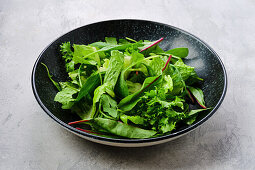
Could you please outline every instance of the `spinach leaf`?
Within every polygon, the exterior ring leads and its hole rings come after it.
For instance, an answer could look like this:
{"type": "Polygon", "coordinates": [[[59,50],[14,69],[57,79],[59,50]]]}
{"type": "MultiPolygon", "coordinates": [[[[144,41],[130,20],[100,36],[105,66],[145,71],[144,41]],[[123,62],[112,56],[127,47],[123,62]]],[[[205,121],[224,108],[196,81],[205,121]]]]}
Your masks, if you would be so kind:
{"type": "Polygon", "coordinates": [[[182,58],[184,58],[188,56],[189,52],[188,48],[175,48],[170,50],[169,50],[164,53],[175,55],[173,56],[176,56],[182,58]]]}
{"type": "Polygon", "coordinates": [[[118,112],[117,109],[117,102],[110,97],[109,95],[103,94],[101,97],[101,105],[103,109],[103,111],[107,113],[114,118],[117,118],[118,114],[116,113],[118,112]]]}
{"type": "Polygon", "coordinates": [[[136,66],[133,64],[139,64],[141,63],[139,62],[144,60],[144,55],[136,51],[135,51],[128,55],[130,55],[131,56],[129,64],[129,66],[125,68],[122,70],[116,86],[115,89],[115,91],[117,95],[119,98],[123,98],[127,96],[128,96],[129,92],[128,86],[126,81],[125,79],[125,75],[127,71],[130,67],[130,64],[132,66],[136,66]]]}
{"type": "Polygon", "coordinates": [[[194,88],[194,87],[189,86],[187,87],[193,95],[197,101],[198,103],[201,107],[206,109],[204,98],[204,95],[202,90],[198,88],[194,88]]]}
{"type": "Polygon", "coordinates": [[[124,61],[124,57],[123,53],[120,52],[116,50],[112,51],[111,52],[111,58],[109,64],[109,66],[106,72],[104,80],[104,83],[108,83],[109,84],[109,88],[113,90],[116,83],[118,79],[120,73],[123,66],[124,61]]]}
{"type": "Polygon", "coordinates": [[[137,92],[130,95],[129,95],[123,99],[119,102],[118,107],[123,111],[128,111],[132,109],[137,103],[140,99],[139,98],[145,91],[151,89],[147,87],[150,85],[153,87],[158,83],[155,81],[160,81],[157,79],[161,78],[161,76],[159,77],[155,76],[157,77],[150,77],[146,78],[143,84],[141,89],[137,92]]]}
{"type": "Polygon", "coordinates": [[[128,125],[121,122],[109,119],[101,118],[96,118],[89,121],[94,124],[95,124],[105,130],[109,133],[119,136],[125,137],[128,138],[147,138],[151,137],[157,133],[156,131],[151,130],[147,130],[140,128],[128,125]]]}
{"type": "Polygon", "coordinates": [[[92,74],[86,81],[81,88],[76,99],[76,101],[80,101],[84,96],[87,96],[93,94],[94,90],[100,85],[100,78],[98,73],[96,74],[92,74]]]}
{"type": "MultiPolygon", "coordinates": [[[[92,105],[90,101],[88,100],[90,99],[83,99],[77,102],[77,100],[72,107],[71,110],[77,114],[78,114],[78,116],[82,119],[90,119],[91,117],[92,109],[92,105]]],[[[87,96],[86,98],[88,98],[87,96]]],[[[90,100],[92,100],[91,98],[90,100]]]]}
{"type": "Polygon", "coordinates": [[[93,117],[96,111],[96,105],[99,101],[102,95],[103,94],[107,92],[107,93],[113,97],[115,96],[113,90],[117,81],[121,70],[123,66],[124,60],[124,54],[116,50],[113,51],[111,51],[111,60],[110,58],[109,66],[106,72],[104,79],[104,84],[96,88],[94,92],[93,105],[93,109],[92,113],[93,117]]]}

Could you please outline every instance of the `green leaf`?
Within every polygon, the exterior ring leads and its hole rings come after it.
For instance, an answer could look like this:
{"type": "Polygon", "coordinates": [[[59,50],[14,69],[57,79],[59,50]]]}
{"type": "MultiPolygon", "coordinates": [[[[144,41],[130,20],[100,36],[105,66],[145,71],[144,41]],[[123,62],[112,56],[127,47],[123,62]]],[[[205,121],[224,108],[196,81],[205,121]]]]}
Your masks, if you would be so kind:
{"type": "Polygon", "coordinates": [[[74,94],[78,93],[78,89],[77,88],[73,86],[73,84],[66,82],[65,83],[61,83],[62,90],[56,94],[55,99],[54,97],[54,101],[58,102],[62,104],[62,108],[65,109],[70,109],[74,103],[75,99],[73,97],[74,94]]]}
{"type": "Polygon", "coordinates": [[[73,54],[73,50],[72,52],[70,42],[64,42],[66,43],[62,43],[60,46],[60,50],[63,56],[61,57],[67,62],[71,60],[72,60],[73,54]]]}
{"type": "Polygon", "coordinates": [[[188,116],[187,119],[185,119],[186,124],[190,125],[194,123],[198,114],[199,113],[210,109],[212,108],[208,108],[206,109],[202,109],[190,110],[188,114],[186,115],[188,116]]]}
{"type": "Polygon", "coordinates": [[[164,53],[175,55],[173,56],[176,56],[182,58],[184,58],[188,56],[189,52],[188,48],[175,48],[170,50],[169,50],[164,53]]]}
{"type": "Polygon", "coordinates": [[[196,73],[194,67],[189,66],[184,64],[182,60],[178,60],[174,65],[179,71],[181,75],[183,80],[185,81],[190,77],[196,78],[198,80],[204,80],[200,78],[199,78],[196,73]]]}
{"type": "Polygon", "coordinates": [[[165,91],[165,93],[168,93],[168,90],[170,93],[173,89],[173,81],[170,75],[165,75],[163,76],[162,87],[165,91]]]}
{"type": "Polygon", "coordinates": [[[190,86],[188,86],[188,88],[193,95],[201,106],[206,107],[205,104],[203,91],[201,89],[192,87],[190,86]]]}
{"type": "Polygon", "coordinates": [[[106,72],[104,80],[104,83],[108,83],[109,84],[109,88],[113,90],[116,83],[118,79],[120,73],[123,66],[124,61],[124,57],[123,53],[120,52],[116,50],[112,51],[111,52],[111,56],[109,66],[106,72]]]}
{"type": "Polygon", "coordinates": [[[66,62],[65,66],[66,68],[66,72],[70,72],[74,71],[75,67],[74,69],[75,65],[75,63],[72,59],[70,62],[66,62]]]}
{"type": "Polygon", "coordinates": [[[175,127],[176,122],[172,121],[171,120],[170,122],[168,117],[164,117],[159,121],[160,127],[160,131],[163,133],[169,132],[173,130],[175,127]]]}
{"type": "MultiPolygon", "coordinates": [[[[139,42],[135,43],[131,43],[118,45],[114,45],[107,43],[100,43],[100,44],[102,48],[94,52],[89,54],[86,56],[84,57],[89,57],[90,55],[94,55],[94,54],[102,52],[106,52],[110,51],[115,50],[125,51],[127,48],[132,47],[136,47],[136,48],[143,45],[143,43],[139,42]]],[[[99,44],[90,44],[90,46],[99,46],[99,44]]]]}
{"type": "Polygon", "coordinates": [[[80,92],[79,92],[77,97],[76,100],[77,101],[81,100],[84,96],[87,96],[93,94],[94,90],[100,85],[100,77],[98,73],[97,74],[93,74],[86,80],[85,84],[83,84],[82,88],[81,86],[80,92]]]}
{"type": "Polygon", "coordinates": [[[189,111],[188,116],[192,116],[200,112],[211,109],[212,108],[208,108],[206,109],[202,109],[190,110],[190,113],[189,111]]]}
{"type": "Polygon", "coordinates": [[[73,56],[73,60],[75,64],[79,63],[84,64],[96,65],[98,63],[99,67],[100,65],[100,59],[98,54],[91,55],[89,54],[95,53],[93,52],[97,51],[95,47],[88,46],[84,45],[78,45],[74,44],[73,46],[74,50],[73,56]],[[83,57],[89,55],[91,56],[85,58],[88,58],[86,59],[83,57]]]}
{"type": "Polygon", "coordinates": [[[84,120],[85,119],[89,119],[91,118],[92,108],[92,104],[89,104],[91,103],[87,100],[82,100],[78,102],[75,102],[71,109],[71,110],[77,114],[78,114],[79,117],[84,120]]]}
{"type": "Polygon", "coordinates": [[[117,108],[117,102],[110,97],[109,95],[103,94],[101,97],[100,102],[101,100],[101,105],[103,109],[103,111],[107,113],[114,118],[117,118],[118,114],[116,113],[118,113],[117,108]]]}
{"type": "MultiPolygon", "coordinates": [[[[136,66],[133,64],[140,64],[139,61],[142,61],[144,58],[143,54],[140,53],[136,51],[135,51],[130,54],[131,58],[130,56],[130,61],[128,61],[128,64],[125,69],[122,70],[116,86],[115,89],[116,94],[119,98],[123,98],[127,96],[128,96],[129,92],[128,86],[126,81],[125,79],[125,75],[128,70],[128,67],[129,69],[131,65],[136,66]]],[[[127,60],[126,58],[126,62],[127,64],[127,60]]],[[[124,62],[124,66],[125,68],[125,64],[124,62]]]]}
{"type": "Polygon", "coordinates": [[[105,93],[106,93],[107,88],[108,84],[106,83],[105,83],[102,85],[97,87],[94,92],[93,103],[92,114],[92,118],[93,118],[95,114],[97,109],[97,105],[96,105],[100,100],[101,96],[105,93]]]}
{"type": "Polygon", "coordinates": [[[43,63],[41,63],[46,69],[48,76],[51,81],[60,92],[61,90],[61,88],[57,82],[56,82],[52,79],[52,75],[50,75],[48,67],[43,63]]]}
{"type": "Polygon", "coordinates": [[[107,93],[113,97],[114,97],[115,94],[114,94],[113,90],[117,81],[121,70],[123,66],[124,60],[124,56],[121,52],[114,50],[115,51],[111,51],[111,56],[109,66],[106,72],[104,80],[104,84],[96,88],[94,92],[93,104],[93,108],[92,115],[93,115],[93,117],[96,112],[96,105],[99,101],[102,95],[103,94],[107,92],[107,93]]]}
{"type": "Polygon", "coordinates": [[[104,59],[104,64],[103,64],[101,68],[100,66],[100,72],[103,72],[107,70],[109,66],[110,62],[110,60],[108,59],[104,59]]]}
{"type": "Polygon", "coordinates": [[[162,74],[162,69],[164,68],[165,64],[165,63],[161,58],[157,57],[158,58],[153,58],[149,65],[152,70],[153,70],[154,74],[154,76],[158,76],[162,74]]]}
{"type": "Polygon", "coordinates": [[[139,83],[134,83],[130,81],[126,81],[128,87],[128,91],[130,95],[131,94],[138,92],[142,87],[143,86],[139,83]]]}
{"type": "Polygon", "coordinates": [[[125,74],[126,70],[122,70],[117,82],[117,83],[114,90],[116,94],[119,98],[123,98],[127,96],[128,96],[129,92],[128,86],[126,81],[124,77],[125,77],[125,74]]]}
{"type": "Polygon", "coordinates": [[[181,93],[186,86],[184,81],[178,69],[173,65],[171,65],[170,69],[170,73],[169,73],[172,79],[173,83],[173,90],[171,92],[172,95],[177,95],[181,93]]]}
{"type": "Polygon", "coordinates": [[[197,115],[194,115],[185,120],[185,122],[188,126],[189,125],[193,124],[196,120],[197,115]]]}
{"type": "Polygon", "coordinates": [[[102,118],[96,118],[90,121],[94,124],[95,124],[103,129],[104,129],[110,133],[116,135],[128,138],[138,138],[136,139],[143,138],[149,138],[156,134],[158,132],[151,130],[147,130],[140,128],[128,125],[114,120],[102,118]]]}
{"type": "Polygon", "coordinates": [[[156,82],[160,80],[154,81],[157,79],[159,79],[159,77],[155,76],[157,77],[150,77],[146,78],[141,89],[137,92],[130,95],[129,95],[123,99],[119,102],[118,107],[123,111],[130,111],[137,103],[140,99],[139,98],[143,93],[144,91],[149,90],[148,85],[151,85],[149,86],[153,87],[158,83],[156,82]]]}
{"type": "Polygon", "coordinates": [[[135,124],[140,124],[140,125],[144,124],[144,118],[143,118],[140,116],[130,116],[123,114],[120,116],[120,119],[126,124],[128,124],[128,120],[135,124]]]}
{"type": "Polygon", "coordinates": [[[105,37],[106,44],[107,43],[113,45],[117,45],[117,43],[116,38],[112,37],[105,37]]]}

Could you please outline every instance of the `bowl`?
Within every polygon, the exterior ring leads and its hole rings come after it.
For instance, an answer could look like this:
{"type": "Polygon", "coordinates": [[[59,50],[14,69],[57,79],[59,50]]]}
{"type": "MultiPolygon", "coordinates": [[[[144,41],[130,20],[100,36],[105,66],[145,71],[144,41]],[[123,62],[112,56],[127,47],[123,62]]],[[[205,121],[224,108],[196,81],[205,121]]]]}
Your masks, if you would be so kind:
{"type": "Polygon", "coordinates": [[[221,104],[226,93],[227,85],[227,75],[223,63],[215,51],[199,38],[187,32],[175,27],[169,25],[151,21],[123,19],[124,20],[112,20],[99,22],[83,26],[67,33],[58,38],[47,46],[40,54],[34,65],[32,73],[32,88],[36,99],[44,111],[57,123],[71,132],[85,139],[99,143],[108,145],[126,147],[136,147],[153,145],[163,143],[177,138],[188,133],[204,123],[207,120],[214,114],[221,104]],[[189,55],[184,61],[187,65],[194,66],[199,77],[205,80],[199,84],[204,93],[206,105],[214,109],[206,111],[199,115],[195,123],[189,126],[184,126],[177,129],[170,134],[158,137],[145,139],[115,139],[93,135],[76,129],[66,123],[80,119],[79,117],[67,110],[62,110],[60,104],[53,101],[57,91],[51,82],[48,77],[44,67],[40,64],[41,62],[45,63],[56,81],[65,81],[67,78],[67,74],[65,71],[64,62],[59,51],[60,44],[67,41],[78,44],[87,44],[104,39],[104,37],[111,37],[122,38],[129,37],[138,40],[149,40],[154,41],[164,36],[164,40],[158,45],[165,50],[180,47],[188,47],[190,52],[189,55]]]}

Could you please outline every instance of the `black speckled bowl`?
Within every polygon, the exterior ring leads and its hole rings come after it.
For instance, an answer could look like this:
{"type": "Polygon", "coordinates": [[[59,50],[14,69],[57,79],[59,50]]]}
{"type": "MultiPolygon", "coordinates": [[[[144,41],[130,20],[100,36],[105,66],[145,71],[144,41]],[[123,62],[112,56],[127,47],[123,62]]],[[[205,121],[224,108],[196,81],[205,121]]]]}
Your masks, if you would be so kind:
{"type": "Polygon", "coordinates": [[[154,145],[172,140],[181,136],[191,131],[203,123],[216,112],[223,100],[227,89],[227,77],[225,69],[221,60],[217,54],[203,41],[191,34],[178,28],[168,25],[151,21],[137,20],[113,20],[109,21],[105,21],[92,24],[81,27],[67,33],[48,45],[40,55],[35,63],[32,73],[32,86],[34,94],[39,104],[48,115],[63,127],[76,134],[86,139],[96,142],[104,144],[116,146],[133,147],[154,145]],[[198,119],[193,125],[180,127],[170,134],[160,137],[145,139],[116,139],[101,137],[86,133],[78,130],[67,124],[68,122],[80,119],[76,115],[72,114],[67,110],[62,110],[60,104],[53,101],[57,91],[49,79],[44,67],[39,63],[43,62],[48,66],[51,73],[56,81],[65,81],[67,77],[64,66],[64,63],[59,52],[59,45],[66,41],[70,41],[71,43],[86,44],[101,40],[104,40],[104,37],[112,37],[110,36],[120,38],[129,37],[138,40],[156,40],[162,37],[166,38],[159,45],[165,50],[166,50],[178,47],[188,47],[190,52],[186,60],[185,58],[185,63],[196,68],[197,74],[205,80],[200,85],[200,86],[204,92],[206,105],[213,108],[212,110],[199,115],[198,119]]]}

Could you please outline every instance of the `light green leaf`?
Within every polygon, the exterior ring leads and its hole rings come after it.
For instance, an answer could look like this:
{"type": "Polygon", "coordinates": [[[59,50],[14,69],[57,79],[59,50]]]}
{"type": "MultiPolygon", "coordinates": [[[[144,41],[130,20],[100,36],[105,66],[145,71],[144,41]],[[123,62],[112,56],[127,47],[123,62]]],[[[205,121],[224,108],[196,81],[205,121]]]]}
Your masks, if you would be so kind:
{"type": "Polygon", "coordinates": [[[103,111],[107,113],[114,118],[117,118],[118,114],[117,107],[117,102],[110,97],[109,95],[103,94],[101,97],[101,105],[103,109],[103,111]]]}
{"type": "Polygon", "coordinates": [[[62,104],[62,108],[65,109],[70,109],[74,103],[75,99],[73,97],[74,94],[78,93],[78,89],[75,87],[70,83],[61,83],[62,90],[59,92],[57,94],[54,99],[54,101],[58,102],[62,104]]]}
{"type": "Polygon", "coordinates": [[[104,129],[110,133],[116,135],[129,138],[147,138],[151,137],[157,133],[158,132],[156,132],[152,130],[147,130],[140,128],[128,125],[115,120],[100,118],[96,118],[91,121],[92,122],[103,129],[104,129]]]}
{"type": "Polygon", "coordinates": [[[173,56],[176,56],[182,58],[184,58],[188,56],[189,52],[188,48],[175,48],[170,50],[169,50],[164,53],[175,55],[173,56]]]}

